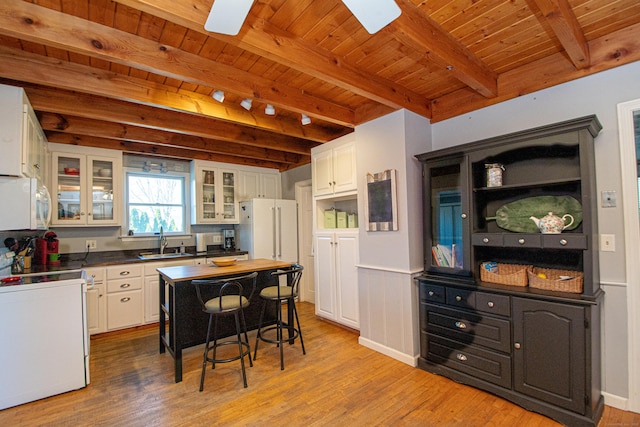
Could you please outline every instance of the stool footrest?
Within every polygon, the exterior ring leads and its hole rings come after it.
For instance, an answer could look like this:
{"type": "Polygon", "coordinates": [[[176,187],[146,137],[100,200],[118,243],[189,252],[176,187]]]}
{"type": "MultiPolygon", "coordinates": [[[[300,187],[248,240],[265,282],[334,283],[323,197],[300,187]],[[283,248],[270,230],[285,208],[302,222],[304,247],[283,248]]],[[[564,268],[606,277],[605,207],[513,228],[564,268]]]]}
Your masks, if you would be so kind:
{"type": "Polygon", "coordinates": [[[299,337],[299,329],[286,327],[281,328],[282,336],[280,340],[277,339],[277,334],[278,326],[270,326],[268,327],[259,329],[257,334],[257,338],[265,342],[278,344],[282,343],[291,342],[299,337]],[[264,337],[263,334],[270,331],[276,331],[276,338],[274,339],[264,337]]]}
{"type": "Polygon", "coordinates": [[[217,343],[215,345],[207,347],[207,356],[206,358],[207,362],[216,363],[224,363],[239,360],[244,357],[248,355],[250,357],[251,350],[249,344],[245,342],[241,342],[240,344],[243,348],[242,354],[238,354],[230,358],[222,359],[214,359],[211,357],[209,357],[209,352],[210,352],[221,346],[229,345],[238,346],[238,341],[226,341],[217,343]]]}

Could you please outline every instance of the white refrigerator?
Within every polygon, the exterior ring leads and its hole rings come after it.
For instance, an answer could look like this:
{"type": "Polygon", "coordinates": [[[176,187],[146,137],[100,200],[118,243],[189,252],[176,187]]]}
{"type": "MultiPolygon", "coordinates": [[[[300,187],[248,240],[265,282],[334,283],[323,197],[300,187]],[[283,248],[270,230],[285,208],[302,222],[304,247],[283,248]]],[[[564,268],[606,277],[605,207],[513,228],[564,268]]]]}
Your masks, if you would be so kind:
{"type": "Polygon", "coordinates": [[[240,250],[248,250],[250,259],[261,258],[271,259],[294,263],[298,261],[298,238],[297,215],[297,205],[295,200],[268,199],[258,198],[240,203],[240,222],[238,226],[237,241],[240,250]]]}

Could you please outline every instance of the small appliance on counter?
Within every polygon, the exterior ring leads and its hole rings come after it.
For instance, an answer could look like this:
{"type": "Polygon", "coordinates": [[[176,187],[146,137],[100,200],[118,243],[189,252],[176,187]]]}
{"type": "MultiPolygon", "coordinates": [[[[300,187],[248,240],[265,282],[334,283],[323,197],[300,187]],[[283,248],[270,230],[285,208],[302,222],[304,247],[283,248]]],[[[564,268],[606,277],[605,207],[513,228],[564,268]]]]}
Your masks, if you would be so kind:
{"type": "Polygon", "coordinates": [[[36,246],[35,255],[33,261],[35,264],[42,265],[60,265],[59,250],[59,242],[54,231],[49,231],[44,234],[43,238],[38,238],[36,241],[36,246]]]}
{"type": "Polygon", "coordinates": [[[223,246],[225,251],[230,251],[235,250],[235,230],[231,229],[224,229],[223,232],[224,242],[224,246],[223,246]]]}

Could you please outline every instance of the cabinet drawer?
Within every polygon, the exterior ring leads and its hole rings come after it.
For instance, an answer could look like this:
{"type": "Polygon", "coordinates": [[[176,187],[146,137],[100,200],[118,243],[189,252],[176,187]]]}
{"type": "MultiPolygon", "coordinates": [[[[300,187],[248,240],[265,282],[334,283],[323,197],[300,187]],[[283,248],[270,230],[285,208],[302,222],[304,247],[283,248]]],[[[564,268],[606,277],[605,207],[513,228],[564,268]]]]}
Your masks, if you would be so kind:
{"type": "Polygon", "coordinates": [[[135,326],[139,325],[143,323],[143,297],[142,290],[136,290],[134,291],[124,292],[113,294],[107,296],[107,326],[109,330],[135,326]]]}
{"type": "Polygon", "coordinates": [[[423,333],[421,337],[422,343],[421,348],[427,349],[427,355],[421,355],[431,362],[446,366],[450,368],[498,385],[507,388],[511,388],[511,358],[508,356],[452,340],[430,334],[423,333]]]}
{"type": "Polygon", "coordinates": [[[123,265],[111,267],[107,267],[106,271],[108,280],[115,279],[121,279],[131,277],[141,277],[143,273],[143,264],[133,265],[128,265],[123,265]]]}
{"type": "Polygon", "coordinates": [[[540,248],[542,243],[541,236],[540,234],[510,234],[504,236],[504,247],[533,247],[540,248]]]}
{"type": "Polygon", "coordinates": [[[475,306],[476,310],[488,313],[505,316],[510,316],[510,297],[506,295],[501,295],[482,292],[477,292],[475,298],[476,305],[475,306]]]}
{"type": "Polygon", "coordinates": [[[114,280],[109,280],[107,283],[107,293],[114,293],[142,289],[142,277],[132,277],[134,278],[129,278],[114,280]]]}
{"type": "Polygon", "coordinates": [[[423,301],[445,303],[445,288],[442,286],[432,284],[423,282],[420,282],[420,300],[423,301]]]}
{"type": "Polygon", "coordinates": [[[421,319],[421,328],[428,332],[451,338],[466,344],[473,344],[508,353],[511,349],[510,324],[508,320],[496,318],[491,316],[478,314],[466,311],[450,309],[445,307],[426,304],[427,315],[421,319]]]}
{"type": "Polygon", "coordinates": [[[459,289],[455,288],[446,288],[446,304],[453,306],[467,309],[471,309],[475,308],[475,292],[468,290],[459,289]]]}
{"type": "Polygon", "coordinates": [[[472,234],[472,244],[478,246],[503,246],[503,234],[483,233],[472,234]]]}
{"type": "Polygon", "coordinates": [[[570,249],[578,249],[587,250],[587,236],[580,234],[570,234],[549,234],[542,236],[543,244],[545,248],[570,249]]]}

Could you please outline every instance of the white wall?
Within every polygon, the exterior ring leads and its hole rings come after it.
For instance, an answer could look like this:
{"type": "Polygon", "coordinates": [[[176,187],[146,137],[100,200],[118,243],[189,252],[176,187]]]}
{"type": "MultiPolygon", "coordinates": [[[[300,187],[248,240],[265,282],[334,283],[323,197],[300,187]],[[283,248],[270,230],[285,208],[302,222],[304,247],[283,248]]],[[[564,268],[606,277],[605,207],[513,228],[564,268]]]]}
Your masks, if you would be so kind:
{"type": "MultiPolygon", "coordinates": [[[[628,365],[639,361],[629,361],[627,355],[627,301],[625,269],[624,233],[620,167],[617,114],[616,107],[618,103],[640,98],[640,61],[508,101],[432,125],[433,148],[438,149],[593,114],[597,115],[604,128],[595,143],[598,201],[602,190],[614,190],[618,196],[618,206],[613,208],[598,208],[599,233],[615,235],[616,252],[600,252],[600,269],[602,286],[606,294],[604,299],[602,340],[603,352],[603,389],[607,404],[615,404],[614,399],[623,400],[628,397],[628,365]]],[[[425,144],[425,151],[429,151],[429,145],[425,144]]]]}

